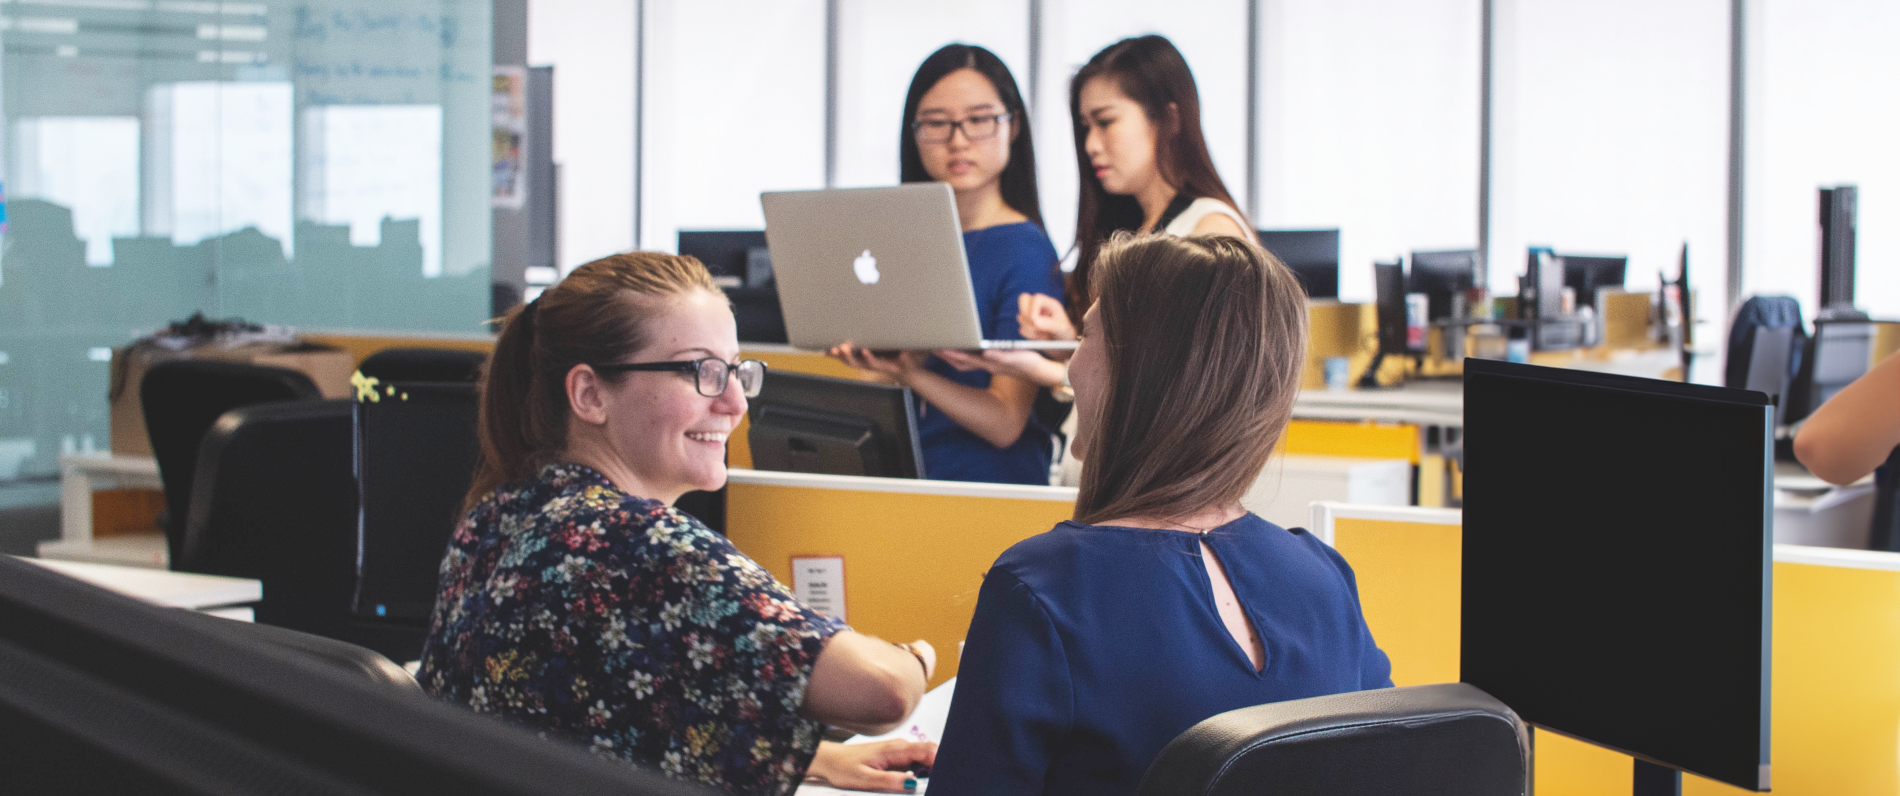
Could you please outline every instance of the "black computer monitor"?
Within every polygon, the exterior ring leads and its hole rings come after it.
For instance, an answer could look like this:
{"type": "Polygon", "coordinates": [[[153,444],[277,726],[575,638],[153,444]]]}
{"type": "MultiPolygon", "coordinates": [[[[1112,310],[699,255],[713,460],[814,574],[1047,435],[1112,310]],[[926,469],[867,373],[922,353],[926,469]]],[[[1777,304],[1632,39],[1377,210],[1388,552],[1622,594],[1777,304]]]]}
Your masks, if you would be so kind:
{"type": "Polygon", "coordinates": [[[1451,250],[1446,251],[1421,251],[1411,253],[1411,269],[1408,278],[1408,292],[1425,293],[1428,298],[1428,319],[1436,321],[1454,317],[1454,296],[1475,287],[1478,253],[1474,250],[1451,250]]]}
{"type": "Polygon", "coordinates": [[[779,303],[770,254],[763,230],[680,230],[678,234],[677,246],[679,254],[693,256],[705,264],[732,302],[740,340],[748,342],[784,343],[788,340],[779,303]]]}
{"type": "Polygon", "coordinates": [[[1626,278],[1627,256],[1601,256],[1560,254],[1564,269],[1563,286],[1573,289],[1578,307],[1589,306],[1595,308],[1597,290],[1601,288],[1621,288],[1625,283],[1626,278]]]}
{"type": "Polygon", "coordinates": [[[681,796],[711,792],[511,725],[315,658],[310,652],[280,643],[258,626],[135,601],[20,560],[0,555],[0,745],[6,761],[2,791],[25,794],[450,793],[493,796],[558,792],[636,796],[681,796]]]}
{"type": "Polygon", "coordinates": [[[760,394],[750,402],[748,439],[755,469],[829,474],[907,478],[925,477],[916,419],[916,400],[908,388],[798,373],[775,372],[768,374],[760,394]]]}
{"type": "Polygon", "coordinates": [[[1816,317],[1826,317],[1823,313],[1852,313],[1855,295],[1857,202],[1857,186],[1844,185],[1819,189],[1819,215],[1821,250],[1819,299],[1822,311],[1816,317]]]}
{"type": "Polygon", "coordinates": [[[426,622],[435,600],[439,570],[480,455],[477,433],[477,388],[475,384],[440,382],[392,382],[379,385],[375,400],[360,399],[356,404],[355,459],[359,495],[357,577],[352,611],[360,617],[416,623],[426,622]]]}
{"type": "Polygon", "coordinates": [[[1311,230],[1256,230],[1262,246],[1286,264],[1299,280],[1310,298],[1338,298],[1339,246],[1339,229],[1316,229],[1311,230]]]}
{"type": "Polygon", "coordinates": [[[1750,790],[1768,789],[1771,628],[1772,410],[1763,394],[1749,391],[1471,358],[1465,365],[1461,679],[1499,698],[1532,724],[1750,790]]]}
{"type": "Polygon", "coordinates": [[[1817,319],[1814,324],[1814,336],[1807,341],[1808,347],[1792,386],[1789,410],[1785,419],[1789,423],[1805,418],[1842,389],[1866,373],[1871,367],[1876,328],[1873,322],[1848,320],[1832,321],[1817,319]]]}
{"type": "Polygon", "coordinates": [[[1374,263],[1375,311],[1378,329],[1379,354],[1407,355],[1423,351],[1423,346],[1414,347],[1409,344],[1407,332],[1406,283],[1402,263],[1374,263]]]}

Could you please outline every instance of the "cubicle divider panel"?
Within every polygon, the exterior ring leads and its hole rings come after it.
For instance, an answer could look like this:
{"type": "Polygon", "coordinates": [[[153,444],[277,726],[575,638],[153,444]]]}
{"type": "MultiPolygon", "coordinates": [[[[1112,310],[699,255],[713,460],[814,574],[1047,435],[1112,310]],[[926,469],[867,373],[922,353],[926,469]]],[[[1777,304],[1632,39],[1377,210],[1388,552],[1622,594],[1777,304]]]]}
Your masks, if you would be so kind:
{"type": "Polygon", "coordinates": [[[1386,459],[1403,459],[1417,466],[1422,460],[1422,439],[1419,426],[1409,424],[1311,420],[1296,419],[1289,422],[1282,444],[1282,452],[1289,454],[1318,455],[1386,459]]]}
{"type": "MultiPolygon", "coordinates": [[[[742,346],[741,358],[759,359],[767,364],[768,380],[772,372],[793,372],[847,379],[862,378],[862,373],[834,359],[819,353],[801,351],[784,345],[769,345],[751,344],[742,346]]],[[[748,440],[749,421],[743,418],[728,438],[728,464],[735,468],[750,468],[753,463],[748,440]]]]}
{"type": "Polygon", "coordinates": [[[1455,511],[1444,511],[1453,521],[1424,522],[1384,519],[1334,518],[1333,545],[1355,571],[1363,614],[1376,642],[1391,660],[1394,685],[1403,686],[1458,682],[1461,594],[1461,557],[1462,529],[1455,511]]]}
{"type": "Polygon", "coordinates": [[[965,637],[984,575],[997,557],[1016,542],[1046,531],[1073,514],[1074,489],[843,477],[737,471],[727,487],[727,535],[738,548],[792,587],[792,557],[837,556],[844,558],[844,619],[858,631],[896,642],[924,638],[939,651],[939,665],[933,686],[957,674],[957,644],[965,637]]]}

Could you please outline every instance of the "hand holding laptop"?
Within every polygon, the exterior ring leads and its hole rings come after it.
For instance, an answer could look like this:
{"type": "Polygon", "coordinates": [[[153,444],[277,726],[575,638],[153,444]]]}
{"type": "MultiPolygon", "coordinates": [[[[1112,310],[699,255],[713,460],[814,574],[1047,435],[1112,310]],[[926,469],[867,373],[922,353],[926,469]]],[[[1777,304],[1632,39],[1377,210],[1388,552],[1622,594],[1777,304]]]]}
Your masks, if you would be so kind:
{"type": "Polygon", "coordinates": [[[1021,334],[1025,339],[1074,341],[1078,339],[1078,335],[1067,314],[1062,302],[1048,295],[1032,293],[1024,293],[1019,295],[1019,310],[1018,321],[1021,334]]]}

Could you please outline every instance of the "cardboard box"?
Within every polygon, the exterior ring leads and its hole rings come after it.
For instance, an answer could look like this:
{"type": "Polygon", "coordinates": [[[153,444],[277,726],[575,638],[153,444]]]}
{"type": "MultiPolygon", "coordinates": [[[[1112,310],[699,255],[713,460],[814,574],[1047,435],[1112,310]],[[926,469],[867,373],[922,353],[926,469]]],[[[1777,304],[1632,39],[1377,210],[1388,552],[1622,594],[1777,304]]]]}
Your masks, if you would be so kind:
{"type": "Polygon", "coordinates": [[[144,420],[139,387],[145,372],[160,362],[186,358],[212,359],[292,369],[307,374],[325,398],[346,398],[351,395],[350,378],[354,371],[354,362],[349,352],[329,346],[300,343],[296,344],[252,344],[226,348],[214,344],[173,351],[153,346],[127,346],[114,349],[109,390],[110,447],[114,454],[151,456],[152,451],[144,420]]]}

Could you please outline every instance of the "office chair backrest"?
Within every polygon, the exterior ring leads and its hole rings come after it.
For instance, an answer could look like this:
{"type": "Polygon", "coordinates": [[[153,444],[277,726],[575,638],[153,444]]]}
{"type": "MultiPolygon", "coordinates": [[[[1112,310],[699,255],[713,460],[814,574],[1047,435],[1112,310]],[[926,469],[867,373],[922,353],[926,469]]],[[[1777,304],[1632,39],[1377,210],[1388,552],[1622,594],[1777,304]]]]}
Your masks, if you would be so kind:
{"type": "Polygon", "coordinates": [[[1524,796],[1529,788],[1529,741],[1526,727],[1512,710],[1475,687],[1461,683],[1372,690],[1267,704],[1217,715],[1192,727],[1169,744],[1152,763],[1137,792],[1138,796],[1311,796],[1397,794],[1412,796],[1524,796]]]}
{"type": "Polygon", "coordinates": [[[381,350],[365,359],[358,367],[359,373],[383,381],[473,382],[478,380],[488,357],[487,353],[479,351],[427,348],[390,348],[381,350]]]}
{"type": "Polygon", "coordinates": [[[1788,329],[1787,358],[1782,365],[1786,372],[1782,380],[1791,380],[1798,369],[1807,338],[1799,304],[1794,298],[1786,296],[1753,296],[1738,309],[1729,333],[1724,380],[1726,387],[1757,389],[1748,386],[1751,380],[1763,378],[1754,369],[1756,340],[1780,341],[1780,335],[1763,338],[1757,334],[1756,329],[1788,329]]]}
{"type": "Polygon", "coordinates": [[[420,685],[406,670],[381,654],[354,644],[313,634],[256,622],[244,623],[183,609],[178,609],[198,621],[213,623],[235,623],[221,625],[216,629],[226,633],[240,633],[279,648],[289,650],[304,658],[357,677],[367,682],[385,684],[398,689],[420,692],[420,685]]]}
{"type": "Polygon", "coordinates": [[[140,383],[141,404],[167,503],[164,528],[172,562],[180,560],[200,444],[206,432],[226,410],[269,402],[319,399],[320,391],[306,374],[285,368],[201,359],[184,359],[159,363],[146,372],[140,383]]]}
{"type": "Polygon", "coordinates": [[[402,662],[418,657],[422,641],[422,631],[358,622],[350,615],[357,563],[356,485],[353,472],[352,401],[340,399],[258,405],[229,411],[204,435],[180,557],[173,560],[176,570],[258,579],[264,583],[263,598],[255,609],[258,622],[350,642],[402,662]]]}

